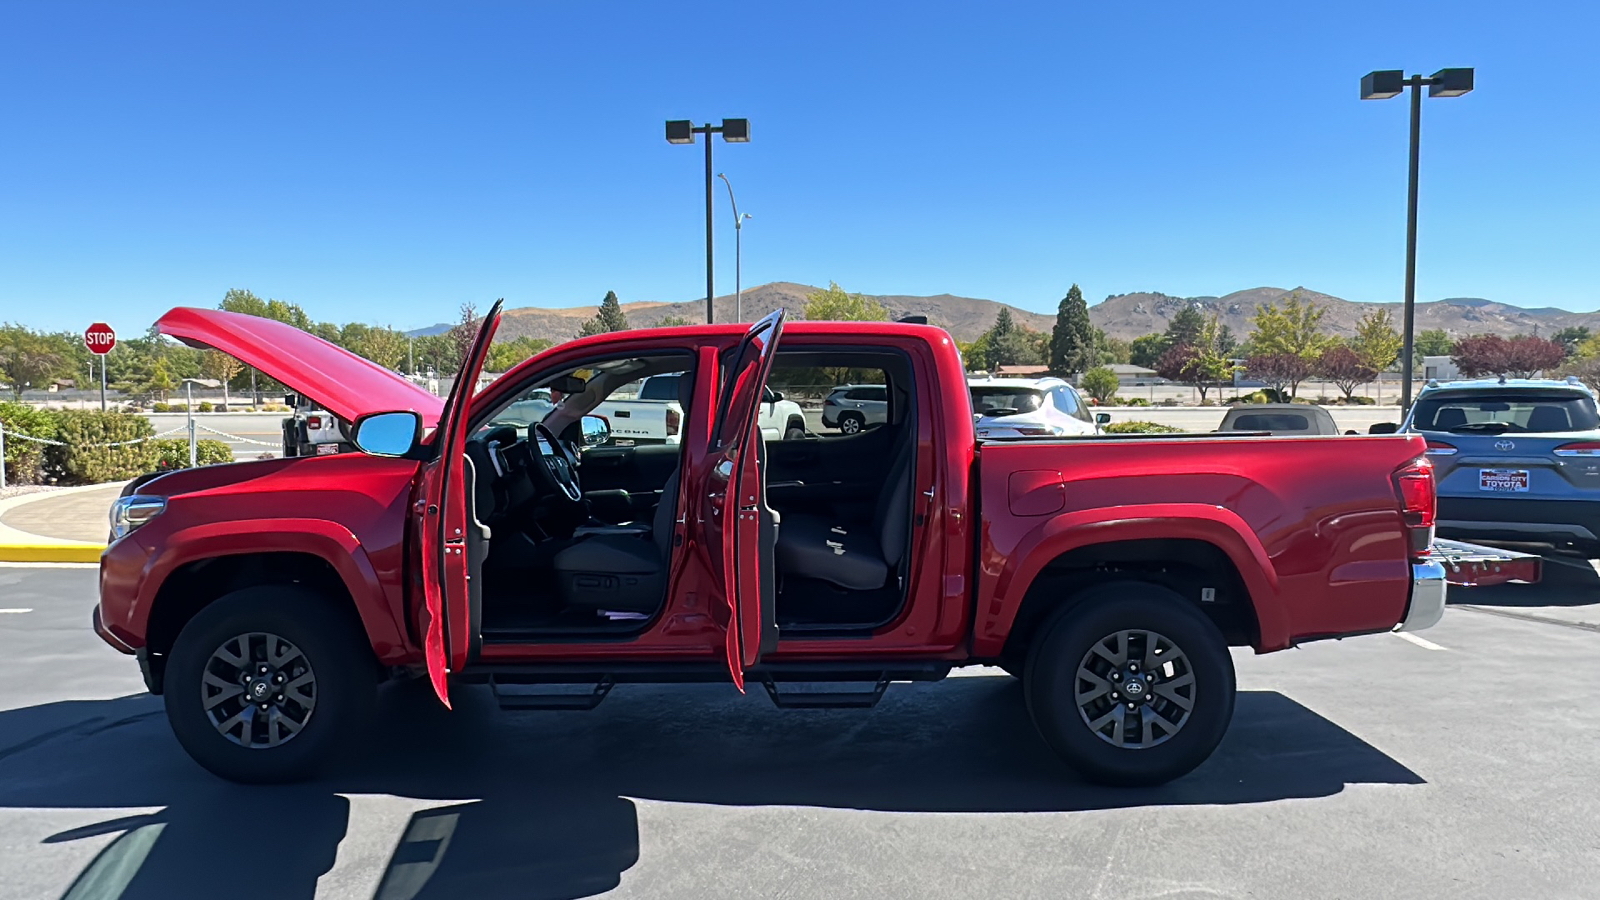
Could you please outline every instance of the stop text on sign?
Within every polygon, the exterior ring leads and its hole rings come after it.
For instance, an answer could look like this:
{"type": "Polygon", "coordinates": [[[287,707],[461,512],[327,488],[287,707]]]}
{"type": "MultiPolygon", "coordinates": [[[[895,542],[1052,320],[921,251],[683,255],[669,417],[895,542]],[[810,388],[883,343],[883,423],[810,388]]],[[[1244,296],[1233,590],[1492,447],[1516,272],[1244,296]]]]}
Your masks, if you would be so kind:
{"type": "Polygon", "coordinates": [[[93,353],[102,355],[110,352],[116,344],[116,339],[114,330],[104,323],[95,323],[85,330],[84,341],[87,348],[93,353]]]}

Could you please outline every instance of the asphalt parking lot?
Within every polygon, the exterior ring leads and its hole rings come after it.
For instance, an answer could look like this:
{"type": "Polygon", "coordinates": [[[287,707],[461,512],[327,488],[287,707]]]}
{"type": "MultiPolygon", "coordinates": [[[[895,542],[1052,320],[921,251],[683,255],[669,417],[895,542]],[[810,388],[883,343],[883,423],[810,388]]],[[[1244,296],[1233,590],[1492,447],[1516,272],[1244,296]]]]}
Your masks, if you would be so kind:
{"type": "Polygon", "coordinates": [[[144,694],[133,662],[101,644],[88,627],[96,579],[93,567],[0,567],[0,895],[10,898],[515,898],[652,897],[974,898],[979,897],[1591,898],[1600,895],[1600,780],[1593,771],[1600,728],[1600,576],[1584,562],[1553,561],[1544,585],[1471,590],[1420,643],[1385,634],[1237,660],[1242,691],[1231,731],[1215,757],[1190,776],[1160,789],[1116,790],[1087,786],[1061,770],[1030,730],[1015,681],[988,671],[931,685],[896,686],[875,711],[777,711],[759,693],[741,698],[730,686],[622,686],[594,713],[503,713],[473,690],[448,713],[414,685],[393,685],[364,754],[326,782],[288,788],[245,788],[218,781],[190,763],[170,735],[159,700],[144,694]]]}

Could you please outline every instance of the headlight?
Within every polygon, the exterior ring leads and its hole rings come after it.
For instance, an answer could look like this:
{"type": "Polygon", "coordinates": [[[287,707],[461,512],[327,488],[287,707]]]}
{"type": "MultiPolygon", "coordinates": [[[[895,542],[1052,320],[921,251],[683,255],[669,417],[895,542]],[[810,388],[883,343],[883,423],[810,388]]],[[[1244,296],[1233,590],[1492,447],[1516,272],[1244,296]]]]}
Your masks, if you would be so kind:
{"type": "Polygon", "coordinates": [[[119,539],[152,519],[163,511],[167,501],[162,497],[133,495],[119,498],[113,505],[110,512],[110,522],[113,539],[119,539]]]}

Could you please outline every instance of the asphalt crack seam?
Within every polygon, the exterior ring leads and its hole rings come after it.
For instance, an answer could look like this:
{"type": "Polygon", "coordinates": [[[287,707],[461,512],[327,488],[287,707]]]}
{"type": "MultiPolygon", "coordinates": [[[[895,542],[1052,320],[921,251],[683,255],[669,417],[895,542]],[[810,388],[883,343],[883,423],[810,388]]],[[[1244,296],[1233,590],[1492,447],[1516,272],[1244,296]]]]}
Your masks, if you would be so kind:
{"type": "Polygon", "coordinates": [[[1585,622],[1576,622],[1528,613],[1516,612],[1473,605],[1459,604],[1452,604],[1450,608],[1467,610],[1497,616],[1559,626],[1596,633],[1600,633],[1600,624],[1585,622]]]}

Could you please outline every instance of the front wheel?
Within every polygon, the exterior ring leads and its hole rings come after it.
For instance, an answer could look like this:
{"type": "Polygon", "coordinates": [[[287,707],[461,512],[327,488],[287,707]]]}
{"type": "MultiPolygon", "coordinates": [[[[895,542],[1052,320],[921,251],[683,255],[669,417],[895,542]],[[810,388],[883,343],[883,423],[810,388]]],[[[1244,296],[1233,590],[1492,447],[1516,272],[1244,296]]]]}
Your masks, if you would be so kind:
{"type": "Polygon", "coordinates": [[[1123,582],[1096,586],[1042,625],[1030,649],[1024,683],[1027,708],[1043,738],[1067,763],[1091,781],[1126,786],[1158,785],[1187,774],[1210,756],[1227,730],[1235,703],[1236,679],[1225,638],[1209,619],[1173,591],[1147,583],[1123,582]]]}
{"type": "Polygon", "coordinates": [[[169,720],[179,742],[197,763],[222,778],[243,783],[277,783],[304,780],[320,771],[362,733],[373,708],[377,678],[366,637],[338,601],[292,586],[263,586],[231,592],[204,608],[184,626],[173,646],[165,678],[164,698],[169,720]]]}

